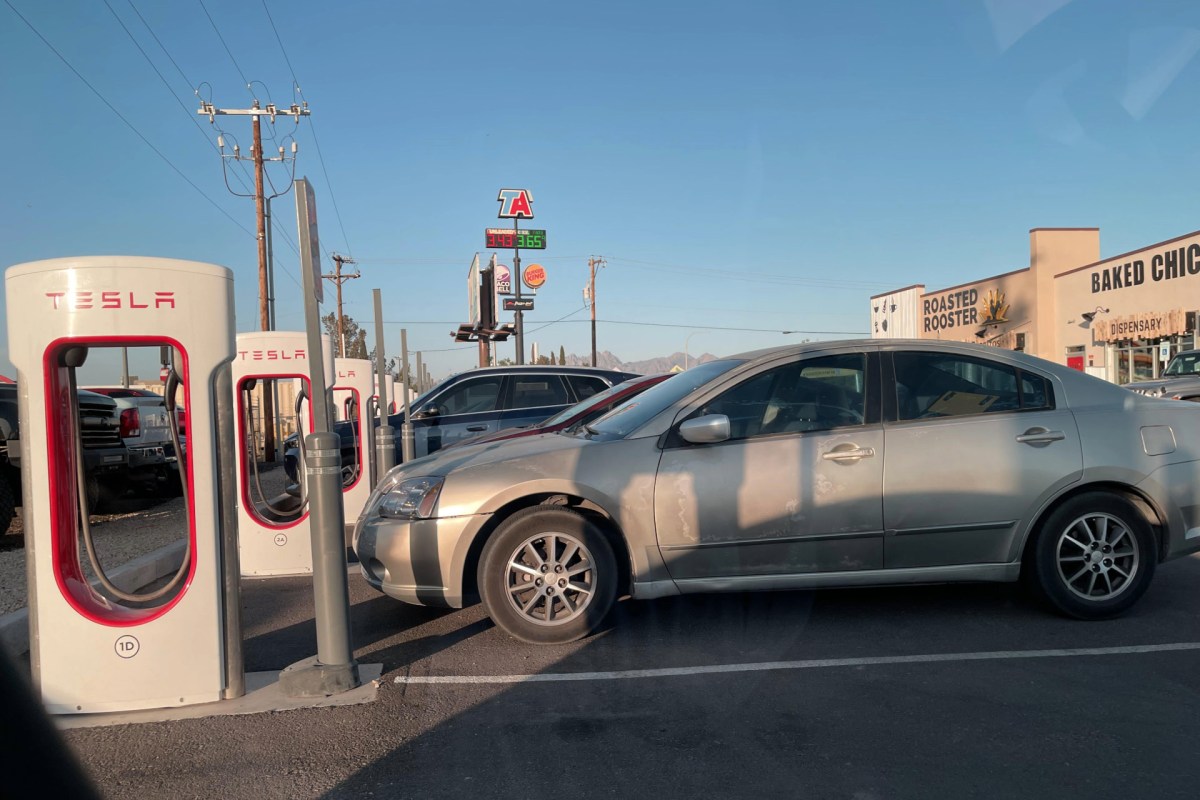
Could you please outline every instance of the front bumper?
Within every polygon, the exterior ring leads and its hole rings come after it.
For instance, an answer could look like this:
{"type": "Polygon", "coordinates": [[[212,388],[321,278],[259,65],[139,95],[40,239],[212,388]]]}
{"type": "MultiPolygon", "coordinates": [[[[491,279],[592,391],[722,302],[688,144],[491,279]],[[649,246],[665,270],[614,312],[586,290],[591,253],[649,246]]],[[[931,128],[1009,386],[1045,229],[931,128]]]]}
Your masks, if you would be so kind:
{"type": "Polygon", "coordinates": [[[361,519],[355,531],[355,549],[364,578],[373,586],[389,596],[411,604],[436,607],[460,608],[464,605],[463,572],[471,535],[478,530],[487,515],[478,515],[411,521],[390,519],[372,515],[361,519]]]}

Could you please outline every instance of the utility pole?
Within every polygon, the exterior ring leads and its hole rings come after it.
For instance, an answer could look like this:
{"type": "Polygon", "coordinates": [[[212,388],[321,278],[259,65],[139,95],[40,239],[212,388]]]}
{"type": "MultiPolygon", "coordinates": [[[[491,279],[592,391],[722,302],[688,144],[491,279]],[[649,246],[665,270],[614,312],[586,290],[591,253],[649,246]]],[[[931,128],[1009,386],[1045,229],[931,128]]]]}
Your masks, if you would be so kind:
{"type": "Polygon", "coordinates": [[[323,278],[336,283],[337,325],[338,357],[346,358],[344,332],[344,322],[342,292],[342,286],[345,281],[361,277],[361,273],[357,270],[353,273],[342,274],[342,264],[357,264],[352,258],[335,253],[330,256],[335,263],[335,270],[333,274],[323,274],[323,278]]]}
{"type": "MultiPolygon", "coordinates": [[[[293,140],[290,160],[281,145],[277,157],[265,158],[262,151],[261,117],[268,116],[272,126],[278,116],[291,117],[299,125],[299,118],[311,114],[305,102],[302,107],[293,103],[288,109],[281,109],[272,104],[262,107],[256,98],[249,109],[219,109],[209,102],[202,101],[198,114],[207,117],[214,126],[217,115],[250,116],[252,123],[252,151],[250,159],[254,163],[255,177],[256,232],[259,266],[258,272],[260,331],[273,330],[273,324],[270,300],[272,293],[268,278],[268,269],[264,175],[264,162],[284,162],[289,160],[294,164],[298,148],[293,140]]],[[[272,393],[263,391],[263,418],[264,433],[263,460],[269,462],[275,461],[275,412],[272,393]]],[[[224,138],[221,134],[218,138],[218,148],[221,154],[223,171],[227,157],[242,161],[239,145],[234,146],[232,156],[225,153],[224,138]]],[[[292,184],[290,179],[288,185],[289,191],[292,184]]]]}
{"type": "Polygon", "coordinates": [[[603,268],[607,263],[600,257],[589,257],[588,263],[590,275],[588,288],[586,292],[590,307],[591,323],[591,366],[596,368],[597,364],[596,310],[595,276],[597,268],[603,268]]]}

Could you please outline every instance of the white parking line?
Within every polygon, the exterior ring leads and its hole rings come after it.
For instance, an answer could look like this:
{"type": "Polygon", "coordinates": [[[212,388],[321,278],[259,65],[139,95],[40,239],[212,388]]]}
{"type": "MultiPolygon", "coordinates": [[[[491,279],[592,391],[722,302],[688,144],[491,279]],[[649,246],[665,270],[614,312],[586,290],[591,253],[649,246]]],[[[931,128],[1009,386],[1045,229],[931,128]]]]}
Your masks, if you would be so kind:
{"type": "Polygon", "coordinates": [[[397,676],[394,681],[399,684],[512,684],[530,682],[586,681],[654,678],[767,671],[947,662],[1123,655],[1200,650],[1200,641],[1162,644],[1091,648],[978,652],[802,660],[600,672],[546,673],[508,675],[416,676],[397,676]]]}

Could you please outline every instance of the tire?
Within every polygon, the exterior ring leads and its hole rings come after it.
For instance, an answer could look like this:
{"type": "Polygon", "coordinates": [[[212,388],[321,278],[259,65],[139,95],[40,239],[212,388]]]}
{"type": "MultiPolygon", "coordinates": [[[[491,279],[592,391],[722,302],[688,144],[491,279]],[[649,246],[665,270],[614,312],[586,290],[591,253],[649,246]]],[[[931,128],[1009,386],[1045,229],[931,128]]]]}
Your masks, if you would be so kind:
{"type": "Polygon", "coordinates": [[[0,534],[7,532],[15,515],[15,495],[12,487],[7,477],[0,476],[0,534]]]}
{"type": "Polygon", "coordinates": [[[605,534],[582,514],[563,507],[540,506],[519,511],[500,525],[487,542],[480,557],[478,580],[482,604],[494,623],[514,637],[533,644],[560,644],[578,640],[599,628],[615,602],[618,572],[613,550],[605,534]],[[528,582],[528,590],[517,588],[528,582]],[[548,580],[552,574],[560,577],[548,580]]]}
{"type": "Polygon", "coordinates": [[[89,515],[95,515],[105,512],[117,495],[113,485],[92,474],[86,477],[86,503],[89,515]]]}
{"type": "Polygon", "coordinates": [[[1068,499],[1051,512],[1041,525],[1026,558],[1029,585],[1037,596],[1059,613],[1082,620],[1108,619],[1119,615],[1131,608],[1149,587],[1158,561],[1157,541],[1143,514],[1128,500],[1117,494],[1091,492],[1068,499]]]}

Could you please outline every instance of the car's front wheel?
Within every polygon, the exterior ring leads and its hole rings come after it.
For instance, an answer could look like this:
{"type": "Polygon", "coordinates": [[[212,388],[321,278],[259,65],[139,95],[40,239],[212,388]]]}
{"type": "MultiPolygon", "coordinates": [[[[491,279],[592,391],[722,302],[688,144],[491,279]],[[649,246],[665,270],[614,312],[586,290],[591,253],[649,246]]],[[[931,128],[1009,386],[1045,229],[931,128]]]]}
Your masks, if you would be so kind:
{"type": "Polygon", "coordinates": [[[482,602],[492,621],[514,637],[534,644],[560,644],[580,639],[599,627],[614,603],[617,585],[617,567],[612,548],[605,534],[582,514],[563,507],[542,506],[519,511],[503,523],[489,539],[480,557],[478,580],[482,602]]]}
{"type": "Polygon", "coordinates": [[[1081,619],[1102,619],[1119,615],[1131,607],[1148,588],[1158,561],[1156,540],[1149,525],[1139,510],[1123,496],[1096,492],[1070,498],[1051,513],[1041,526],[1027,567],[1033,569],[1032,584],[1036,592],[1053,607],[1064,614],[1081,619]]]}

